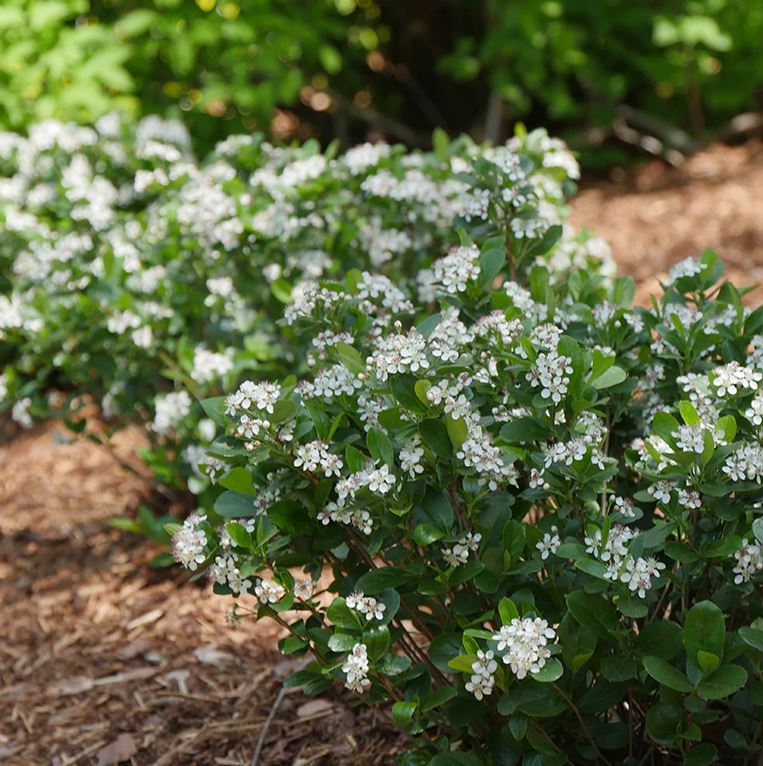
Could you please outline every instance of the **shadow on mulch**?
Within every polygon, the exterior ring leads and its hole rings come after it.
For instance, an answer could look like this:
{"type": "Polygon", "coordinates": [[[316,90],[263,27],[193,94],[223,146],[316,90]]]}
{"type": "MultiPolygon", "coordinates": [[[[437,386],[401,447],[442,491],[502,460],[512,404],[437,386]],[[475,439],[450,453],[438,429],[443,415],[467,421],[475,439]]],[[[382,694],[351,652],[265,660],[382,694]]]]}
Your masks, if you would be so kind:
{"type": "MultiPolygon", "coordinates": [[[[179,574],[151,570],[147,565],[154,552],[145,542],[103,525],[105,518],[133,511],[148,488],[141,480],[123,469],[102,449],[85,441],[68,446],[54,442],[52,426],[21,435],[0,447],[0,612],[3,626],[0,647],[0,762],[8,766],[130,763],[136,766],[249,766],[263,725],[285,678],[300,662],[282,659],[275,649],[279,630],[267,624],[230,627],[225,621],[227,602],[179,574]]],[[[296,690],[285,695],[270,727],[260,761],[262,766],[347,764],[353,766],[392,764],[405,739],[382,712],[350,708],[351,698],[339,692],[308,699],[296,690]]],[[[122,443],[123,458],[132,459],[133,436],[122,443]]]]}

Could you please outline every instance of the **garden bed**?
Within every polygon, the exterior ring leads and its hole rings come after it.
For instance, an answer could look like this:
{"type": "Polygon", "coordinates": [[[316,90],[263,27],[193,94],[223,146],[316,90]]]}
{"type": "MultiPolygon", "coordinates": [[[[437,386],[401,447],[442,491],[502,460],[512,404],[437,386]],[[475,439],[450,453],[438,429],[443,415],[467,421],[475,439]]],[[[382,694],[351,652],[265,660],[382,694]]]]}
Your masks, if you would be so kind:
{"type": "MultiPolygon", "coordinates": [[[[276,654],[277,630],[266,622],[234,629],[226,624],[224,602],[178,573],[152,570],[146,565],[154,552],[143,541],[103,525],[105,518],[132,513],[149,491],[148,483],[125,469],[106,450],[84,440],[70,447],[55,440],[56,425],[9,438],[0,448],[0,605],[4,618],[3,642],[0,646],[0,761],[9,764],[111,764],[119,761],[159,766],[249,764],[284,677],[294,669],[295,663],[276,654]]],[[[670,264],[711,246],[729,263],[728,276],[748,285],[763,276],[763,223],[754,203],[763,193],[763,147],[752,142],[741,148],[711,148],[677,171],[653,165],[611,183],[589,187],[573,202],[575,224],[585,225],[610,240],[620,269],[637,277],[643,301],[670,264]]],[[[287,693],[275,714],[260,764],[379,764],[392,763],[402,735],[381,712],[353,712],[349,696],[329,694],[318,699],[287,693]]],[[[117,441],[117,454],[130,463],[141,434],[126,432],[117,441]]]]}

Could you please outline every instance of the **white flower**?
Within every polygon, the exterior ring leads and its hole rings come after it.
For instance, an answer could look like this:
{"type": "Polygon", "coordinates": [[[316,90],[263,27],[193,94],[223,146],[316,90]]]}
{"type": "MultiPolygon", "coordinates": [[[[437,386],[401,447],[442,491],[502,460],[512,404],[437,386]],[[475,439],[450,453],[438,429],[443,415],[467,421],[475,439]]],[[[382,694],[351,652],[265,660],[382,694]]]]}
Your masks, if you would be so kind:
{"type": "Polygon", "coordinates": [[[541,387],[541,397],[549,398],[556,404],[560,403],[567,392],[567,387],[570,381],[569,375],[573,374],[573,369],[570,358],[558,354],[555,350],[548,353],[540,353],[535,364],[526,375],[526,379],[530,382],[533,387],[541,387]]]}
{"type": "Polygon", "coordinates": [[[734,579],[735,584],[739,584],[750,581],[757,573],[763,571],[763,548],[759,542],[744,541],[741,548],[734,555],[736,560],[736,564],[733,571],[736,575],[734,579]]]}
{"type": "Polygon", "coordinates": [[[763,378],[763,372],[742,366],[736,360],[716,368],[710,376],[711,382],[717,389],[718,395],[722,397],[726,395],[736,395],[742,389],[757,390],[760,382],[763,378]]]}
{"type": "Polygon", "coordinates": [[[172,538],[172,553],[175,560],[187,569],[196,570],[199,564],[203,563],[206,557],[205,550],[207,543],[207,536],[201,526],[206,520],[206,515],[201,512],[195,512],[185,519],[181,527],[174,534],[172,538]]]}
{"type": "Polygon", "coordinates": [[[415,372],[429,368],[429,362],[426,355],[427,341],[414,327],[406,334],[393,334],[379,339],[375,344],[375,348],[367,362],[381,381],[386,381],[389,375],[407,372],[415,372]]]}
{"type": "Polygon", "coordinates": [[[678,448],[685,452],[693,452],[697,454],[702,454],[704,450],[704,428],[700,425],[680,425],[672,434],[676,441],[678,448]]]}
{"type": "Polygon", "coordinates": [[[755,443],[747,443],[737,448],[732,454],[727,457],[722,469],[727,475],[731,481],[754,481],[760,484],[763,480],[763,447],[755,443]]]}
{"type": "Polygon", "coordinates": [[[383,495],[394,489],[397,482],[396,477],[390,471],[389,466],[383,465],[381,468],[373,470],[368,473],[367,482],[368,489],[373,492],[383,495]]]}
{"type": "Polygon", "coordinates": [[[201,384],[224,378],[233,368],[233,361],[228,355],[210,351],[202,347],[198,347],[195,351],[193,359],[193,367],[191,375],[194,381],[201,384]]]}
{"type": "Polygon", "coordinates": [[[512,671],[520,680],[526,677],[528,673],[537,673],[542,669],[551,653],[548,647],[549,642],[554,642],[556,638],[555,630],[549,626],[545,619],[526,617],[524,618],[514,618],[509,625],[502,626],[498,632],[493,635],[493,640],[497,642],[497,650],[504,653],[502,658],[504,663],[510,666],[512,671]]]}
{"type": "Polygon", "coordinates": [[[282,598],[285,592],[283,587],[266,579],[260,579],[255,587],[254,592],[259,601],[264,604],[275,604],[282,598]]]}
{"type": "Polygon", "coordinates": [[[689,257],[672,266],[669,272],[668,279],[668,284],[672,284],[681,278],[698,275],[703,271],[704,267],[697,259],[689,257]]]}
{"type": "Polygon", "coordinates": [[[482,537],[481,533],[473,533],[469,532],[450,548],[443,548],[442,553],[444,558],[450,567],[456,567],[467,562],[469,558],[469,554],[478,550],[482,537]]]}
{"type": "Polygon", "coordinates": [[[478,248],[474,245],[453,248],[446,256],[435,261],[432,266],[434,284],[446,293],[454,294],[465,291],[469,282],[477,278],[480,272],[479,263],[480,253],[478,248]]]}
{"type": "Polygon", "coordinates": [[[536,548],[540,551],[542,560],[546,560],[550,554],[555,554],[561,544],[560,538],[558,534],[558,530],[556,526],[551,526],[551,533],[545,533],[542,539],[536,544],[536,548]]]}
{"type": "Polygon", "coordinates": [[[299,580],[295,580],[293,591],[295,598],[305,601],[311,600],[315,589],[315,582],[310,578],[306,578],[299,580]]]}
{"type": "Polygon", "coordinates": [[[404,445],[400,451],[400,465],[403,472],[408,474],[411,479],[415,479],[417,475],[423,473],[424,469],[421,460],[424,455],[424,450],[421,444],[420,438],[416,435],[413,440],[404,445]]]}
{"type": "Polygon", "coordinates": [[[280,384],[266,382],[258,383],[248,380],[243,382],[235,393],[227,397],[225,401],[227,415],[232,415],[241,410],[249,410],[253,409],[272,414],[281,392],[280,384]]]}
{"type": "Polygon", "coordinates": [[[367,677],[369,669],[369,663],[366,644],[361,643],[356,643],[353,647],[352,651],[348,654],[342,667],[342,671],[346,676],[345,687],[358,693],[362,693],[370,687],[370,681],[367,677]]]}
{"type": "Polygon", "coordinates": [[[659,481],[647,488],[648,493],[654,497],[657,502],[669,503],[671,498],[671,493],[674,488],[673,482],[666,480],[659,480],[659,481]]]}
{"type": "Polygon", "coordinates": [[[469,681],[465,685],[466,690],[472,693],[477,700],[482,700],[484,696],[489,696],[492,692],[495,682],[494,675],[498,667],[497,663],[494,658],[494,653],[490,650],[486,652],[478,649],[476,661],[472,665],[472,674],[469,681]]]}
{"type": "Polygon", "coordinates": [[[164,435],[173,428],[185,417],[191,412],[192,399],[186,391],[170,392],[155,399],[155,416],[150,428],[159,435],[164,435]]]}
{"type": "Polygon", "coordinates": [[[339,476],[343,463],[342,459],[337,455],[330,452],[328,444],[320,439],[306,444],[297,446],[293,463],[295,467],[300,468],[309,473],[320,469],[326,477],[339,476]]]}
{"type": "Polygon", "coordinates": [[[32,399],[29,397],[25,397],[15,402],[11,410],[11,416],[13,420],[24,428],[27,429],[31,428],[34,423],[29,411],[32,404],[32,399]]]}
{"type": "Polygon", "coordinates": [[[361,592],[355,592],[346,597],[346,606],[357,611],[364,615],[369,620],[383,620],[386,605],[373,597],[367,597],[361,592]]]}
{"type": "Polygon", "coordinates": [[[647,592],[652,586],[652,578],[658,578],[660,575],[660,571],[665,569],[667,565],[652,558],[639,558],[635,559],[629,555],[624,563],[624,568],[619,577],[620,581],[628,584],[630,590],[637,593],[640,598],[645,598],[647,592]]]}

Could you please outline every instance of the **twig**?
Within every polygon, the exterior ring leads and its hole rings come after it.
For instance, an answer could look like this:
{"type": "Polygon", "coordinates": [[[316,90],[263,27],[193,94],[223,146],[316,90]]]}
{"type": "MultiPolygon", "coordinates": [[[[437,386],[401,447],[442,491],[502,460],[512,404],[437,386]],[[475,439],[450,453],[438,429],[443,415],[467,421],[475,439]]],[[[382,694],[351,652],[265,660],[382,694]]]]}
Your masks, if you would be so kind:
{"type": "Polygon", "coordinates": [[[287,692],[287,687],[282,685],[267,717],[262,727],[255,751],[251,761],[250,766],[258,766],[260,761],[260,757],[269,729],[282,702],[287,692]]]}

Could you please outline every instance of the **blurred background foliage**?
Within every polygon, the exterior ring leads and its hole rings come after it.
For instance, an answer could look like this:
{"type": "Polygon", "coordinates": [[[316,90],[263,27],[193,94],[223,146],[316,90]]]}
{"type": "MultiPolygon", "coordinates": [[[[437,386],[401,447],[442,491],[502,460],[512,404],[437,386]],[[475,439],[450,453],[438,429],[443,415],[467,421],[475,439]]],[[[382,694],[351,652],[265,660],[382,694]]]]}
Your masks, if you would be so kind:
{"type": "Polygon", "coordinates": [[[336,136],[348,143],[378,134],[410,144],[426,144],[435,127],[500,140],[510,134],[515,120],[544,125],[568,138],[601,165],[615,158],[624,138],[643,132],[658,135],[668,147],[687,148],[691,142],[718,133],[736,114],[760,110],[763,93],[763,3],[751,0],[373,0],[0,0],[0,127],[21,130],[31,122],[51,117],[87,123],[116,107],[135,116],[154,112],[183,115],[201,152],[231,132],[262,130],[279,139],[315,137],[325,141],[336,136]]]}

